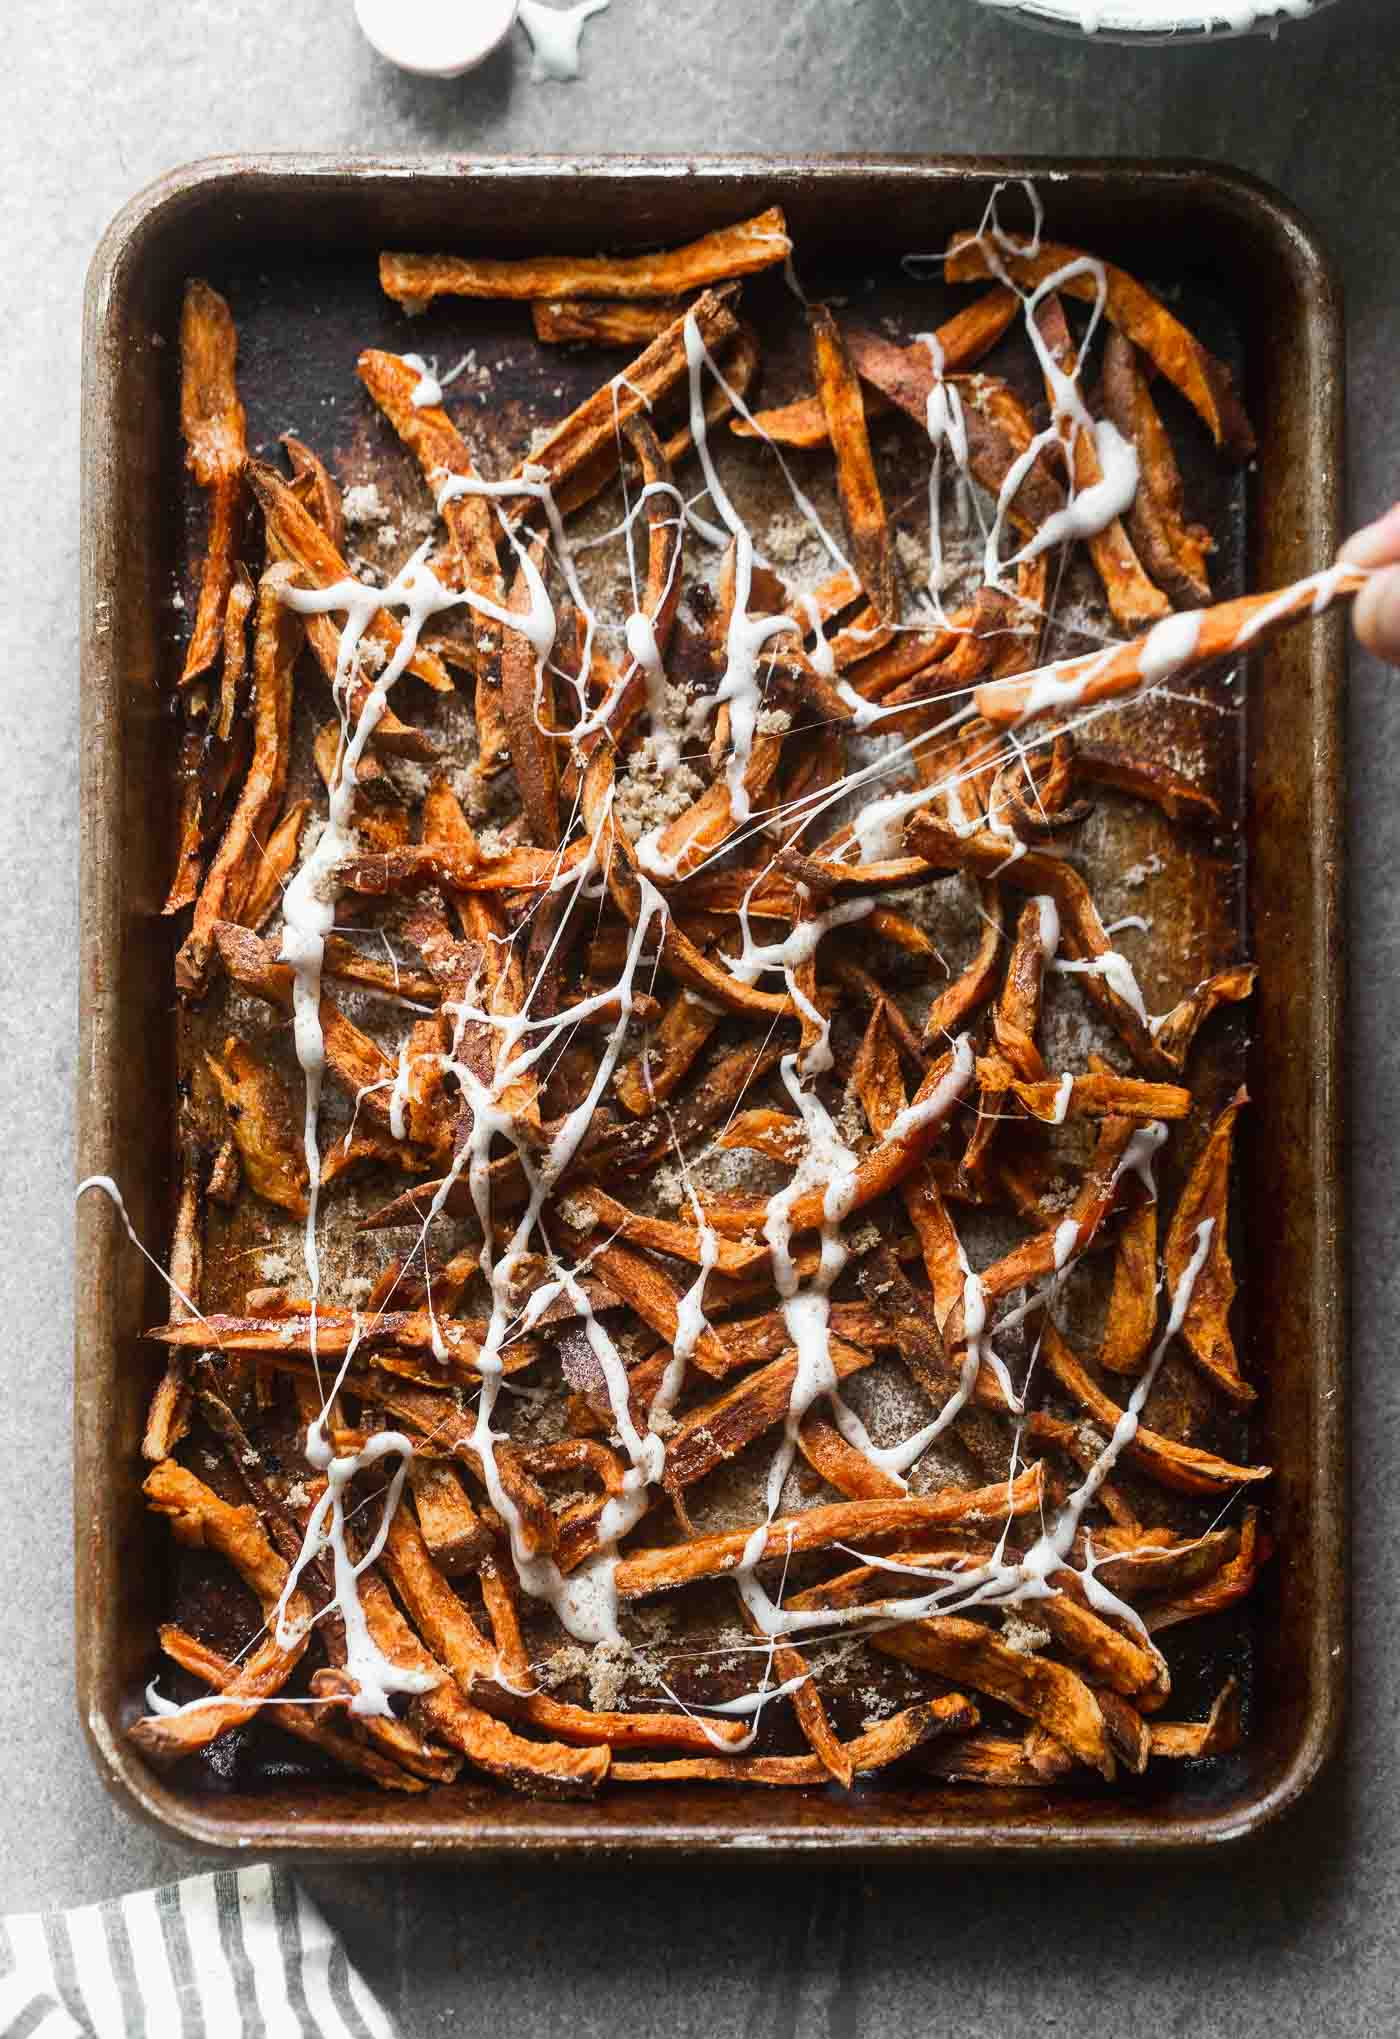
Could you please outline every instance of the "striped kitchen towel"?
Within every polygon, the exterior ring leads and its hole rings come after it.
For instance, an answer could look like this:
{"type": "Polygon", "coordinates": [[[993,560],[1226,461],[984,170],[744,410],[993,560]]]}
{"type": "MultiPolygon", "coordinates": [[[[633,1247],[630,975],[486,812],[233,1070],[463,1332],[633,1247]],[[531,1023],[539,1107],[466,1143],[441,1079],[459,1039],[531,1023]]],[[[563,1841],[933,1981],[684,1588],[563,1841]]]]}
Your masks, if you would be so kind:
{"type": "Polygon", "coordinates": [[[303,2039],[394,2039],[394,2025],[348,1960],[341,1944],[296,1881],[281,1869],[258,1866],[201,1875],[182,1882],[72,1911],[13,1915],[0,1920],[0,2039],[303,2039]]]}

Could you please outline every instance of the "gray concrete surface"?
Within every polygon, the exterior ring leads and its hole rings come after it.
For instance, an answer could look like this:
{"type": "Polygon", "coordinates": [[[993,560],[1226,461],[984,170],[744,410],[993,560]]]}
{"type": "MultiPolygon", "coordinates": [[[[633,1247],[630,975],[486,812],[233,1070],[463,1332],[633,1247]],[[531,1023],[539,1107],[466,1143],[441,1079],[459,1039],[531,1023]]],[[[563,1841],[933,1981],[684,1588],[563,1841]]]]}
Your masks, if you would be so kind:
{"type": "MultiPolygon", "coordinates": [[[[519,45],[463,84],[422,84],[385,73],[358,40],[347,0],[11,0],[2,12],[9,111],[0,132],[0,358],[3,368],[0,642],[7,784],[0,817],[6,907],[0,951],[0,1321],[3,1325],[5,1664],[0,1677],[0,1908],[93,1899],[186,1870],[196,1859],[113,1811],[90,1769],[70,1702],[68,1409],[72,1048],[75,991],[77,406],[80,287],[91,247],[122,200],[172,164],[207,153],[253,148],[998,149],[1200,155],[1237,163],[1279,184],[1314,220],[1343,273],[1349,300],[1352,505],[1373,515],[1400,491],[1400,4],[1352,0],[1269,43],[1131,53],[1031,37],[963,0],[620,0],[586,32],[586,77],[571,87],[533,87],[519,45]]],[[[1393,1381],[1398,1242],[1394,1155],[1400,1119],[1400,682],[1358,660],[1351,687],[1356,1675],[1349,1752],[1301,1815],[1252,1852],[1187,1868],[863,1875],[734,1868],[642,1875],[533,1867],[454,1875],[318,1872],[315,1888],[411,2035],[433,2032],[834,2035],[954,2031],[978,2039],[1025,2027],[1219,2035],[1382,2033],[1396,2028],[1400,1814],[1396,1791],[1400,1696],[1400,1392],[1393,1381]]]]}

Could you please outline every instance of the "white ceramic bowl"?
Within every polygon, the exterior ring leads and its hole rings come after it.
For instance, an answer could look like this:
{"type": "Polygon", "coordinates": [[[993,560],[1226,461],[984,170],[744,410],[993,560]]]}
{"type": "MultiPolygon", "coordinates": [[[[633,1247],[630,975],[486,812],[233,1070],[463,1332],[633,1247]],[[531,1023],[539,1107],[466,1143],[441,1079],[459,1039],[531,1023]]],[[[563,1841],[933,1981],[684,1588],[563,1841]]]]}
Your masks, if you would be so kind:
{"type": "Polygon", "coordinates": [[[1124,44],[1166,44],[1268,33],[1332,4],[1334,0],[1160,0],[1160,12],[1179,17],[1173,26],[1133,25],[1129,17],[1142,9],[1132,0],[980,0],[989,11],[1000,12],[1018,23],[1056,33],[1124,44]],[[1091,29],[1081,17],[1097,13],[1099,23],[1091,29]]]}

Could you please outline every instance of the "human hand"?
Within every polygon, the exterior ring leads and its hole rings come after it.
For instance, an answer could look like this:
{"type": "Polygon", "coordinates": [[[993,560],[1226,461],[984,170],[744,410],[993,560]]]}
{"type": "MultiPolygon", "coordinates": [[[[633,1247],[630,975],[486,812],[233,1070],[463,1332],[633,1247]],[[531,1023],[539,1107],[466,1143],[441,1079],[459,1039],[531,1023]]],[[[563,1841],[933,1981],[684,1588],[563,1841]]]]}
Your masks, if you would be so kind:
{"type": "Polygon", "coordinates": [[[1359,641],[1375,655],[1400,666],[1400,502],[1380,519],[1353,535],[1342,549],[1340,557],[1351,564],[1380,569],[1356,599],[1353,609],[1353,624],[1359,641]]]}

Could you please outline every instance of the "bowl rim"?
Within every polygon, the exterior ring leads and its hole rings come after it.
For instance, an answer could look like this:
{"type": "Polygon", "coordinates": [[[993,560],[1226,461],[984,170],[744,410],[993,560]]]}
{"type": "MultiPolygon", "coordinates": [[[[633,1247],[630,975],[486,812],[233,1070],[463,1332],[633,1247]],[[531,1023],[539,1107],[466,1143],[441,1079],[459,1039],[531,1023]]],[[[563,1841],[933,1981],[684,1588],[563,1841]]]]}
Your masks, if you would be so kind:
{"type": "MultiPolygon", "coordinates": [[[[1300,0],[1304,12],[1293,13],[1287,0],[1256,0],[1263,12],[1247,23],[1235,25],[1227,21],[1211,21],[1211,15],[1219,13],[1221,0],[1181,0],[1181,4],[1196,11],[1196,19],[1185,18],[1178,26],[1145,26],[1141,28],[1107,22],[1095,28],[1042,10],[1079,3],[1079,0],[977,0],[986,11],[1004,15],[1017,25],[1068,38],[1114,46],[1159,48],[1236,40],[1251,36],[1275,36],[1282,27],[1309,19],[1335,0],[1300,0]]],[[[1106,10],[1118,5],[1118,0],[1098,0],[1106,10]]]]}

